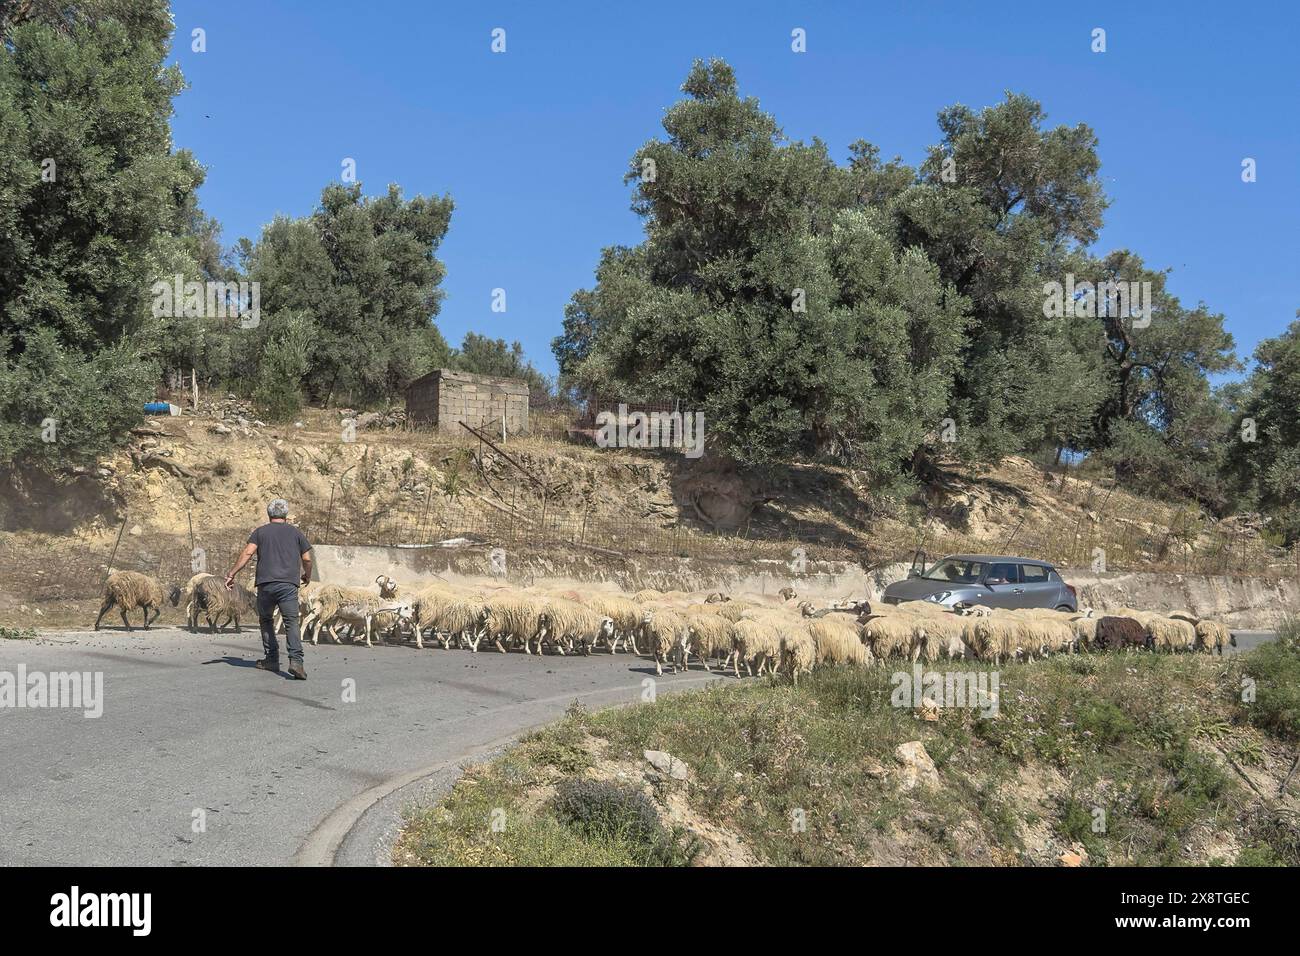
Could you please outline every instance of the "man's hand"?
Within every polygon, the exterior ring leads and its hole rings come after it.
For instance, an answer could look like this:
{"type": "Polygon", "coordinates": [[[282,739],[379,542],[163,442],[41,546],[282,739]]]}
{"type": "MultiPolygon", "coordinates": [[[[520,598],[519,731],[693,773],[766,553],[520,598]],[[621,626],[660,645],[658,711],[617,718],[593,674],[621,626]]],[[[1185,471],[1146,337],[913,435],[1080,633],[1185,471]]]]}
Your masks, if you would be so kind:
{"type": "Polygon", "coordinates": [[[300,587],[305,586],[310,582],[310,572],[305,572],[301,577],[300,587]]]}
{"type": "Polygon", "coordinates": [[[234,590],[235,578],[233,573],[231,573],[226,576],[225,581],[225,588],[228,590],[234,590]]]}

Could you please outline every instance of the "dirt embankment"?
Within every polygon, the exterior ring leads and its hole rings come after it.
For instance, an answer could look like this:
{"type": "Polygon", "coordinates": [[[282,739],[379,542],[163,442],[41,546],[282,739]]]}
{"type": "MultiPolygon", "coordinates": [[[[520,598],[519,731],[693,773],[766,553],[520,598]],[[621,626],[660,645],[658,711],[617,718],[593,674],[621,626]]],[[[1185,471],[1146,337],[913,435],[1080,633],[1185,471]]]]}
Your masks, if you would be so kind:
{"type": "MultiPolygon", "coordinates": [[[[58,483],[28,475],[0,474],[0,620],[32,615],[22,607],[40,608],[47,624],[66,614],[83,617],[111,563],[179,582],[192,574],[193,548],[202,549],[209,566],[225,567],[272,497],[285,497],[313,542],[346,545],[426,544],[449,540],[469,545],[469,553],[447,557],[448,566],[479,563],[487,546],[504,546],[522,575],[611,581],[624,588],[777,590],[795,577],[812,597],[879,588],[890,566],[919,545],[930,554],[1005,549],[1084,567],[1100,552],[1110,568],[1220,572],[1244,566],[1279,578],[1295,572],[1286,555],[1268,552],[1250,519],[1215,523],[1199,513],[1144,499],[1125,488],[1046,472],[1025,459],[1009,458],[993,469],[956,468],[906,502],[879,498],[852,469],[802,464],[746,475],[710,455],[695,463],[673,454],[590,447],[542,437],[511,438],[500,452],[470,436],[388,428],[380,415],[348,434],[341,410],[306,410],[299,421],[268,425],[228,398],[203,407],[203,414],[148,419],[119,452],[58,483]]],[[[1182,604],[1196,607],[1199,593],[1216,595],[1216,610],[1246,613],[1293,594],[1264,579],[1249,587],[1214,584],[1173,588],[1182,604]]],[[[1168,588],[1136,578],[1102,587],[1109,575],[1087,573],[1099,581],[1089,599],[1101,606],[1129,589],[1168,588]]]]}

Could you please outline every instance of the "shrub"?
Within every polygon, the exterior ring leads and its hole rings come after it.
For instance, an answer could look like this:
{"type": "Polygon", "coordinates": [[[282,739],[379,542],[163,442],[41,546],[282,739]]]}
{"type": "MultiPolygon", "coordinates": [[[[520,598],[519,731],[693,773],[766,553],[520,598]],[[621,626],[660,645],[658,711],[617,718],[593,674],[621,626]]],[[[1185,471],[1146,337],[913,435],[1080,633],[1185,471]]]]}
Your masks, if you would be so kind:
{"type": "Polygon", "coordinates": [[[676,846],[672,836],[661,824],[652,801],[642,792],[629,786],[608,781],[579,777],[561,781],[552,804],[553,810],[562,821],[589,837],[622,843],[638,851],[647,865],[684,865],[690,858],[676,846]]]}

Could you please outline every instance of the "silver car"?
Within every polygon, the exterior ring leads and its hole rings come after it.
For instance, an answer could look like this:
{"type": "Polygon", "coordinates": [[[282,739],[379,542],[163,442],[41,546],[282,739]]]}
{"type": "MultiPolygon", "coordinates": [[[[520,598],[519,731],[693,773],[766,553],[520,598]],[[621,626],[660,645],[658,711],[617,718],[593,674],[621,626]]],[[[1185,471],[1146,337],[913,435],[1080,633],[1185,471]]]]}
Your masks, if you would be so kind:
{"type": "Polygon", "coordinates": [[[926,570],[922,555],[915,561],[907,579],[888,585],[881,598],[885,604],[896,604],[906,601],[926,600],[950,608],[977,604],[999,608],[1027,608],[1040,607],[1072,612],[1077,610],[1077,596],[1074,588],[1064,582],[1056,569],[1046,562],[1024,557],[978,554],[963,554],[944,557],[926,570]]]}

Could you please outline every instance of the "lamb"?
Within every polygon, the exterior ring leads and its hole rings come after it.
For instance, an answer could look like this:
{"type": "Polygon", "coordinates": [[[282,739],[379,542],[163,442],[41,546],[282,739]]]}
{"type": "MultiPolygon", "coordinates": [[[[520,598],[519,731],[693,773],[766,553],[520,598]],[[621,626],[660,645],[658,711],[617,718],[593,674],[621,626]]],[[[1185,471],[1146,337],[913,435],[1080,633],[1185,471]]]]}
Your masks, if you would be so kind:
{"type": "Polygon", "coordinates": [[[1197,649],[1210,653],[1212,648],[1221,656],[1225,644],[1234,647],[1238,646],[1235,636],[1226,625],[1213,620],[1203,619],[1195,625],[1197,649]]]}
{"type": "Polygon", "coordinates": [[[1076,617],[1069,622],[1075,634],[1075,646],[1079,649],[1089,649],[1096,645],[1097,626],[1099,619],[1088,614],[1084,616],[1076,617]]]}
{"type": "Polygon", "coordinates": [[[200,610],[204,613],[211,633],[233,620],[237,634],[241,631],[240,612],[256,616],[256,595],[237,582],[231,590],[226,589],[224,581],[211,574],[196,582],[192,600],[192,611],[193,629],[197,631],[197,621],[200,610]]]}
{"type": "Polygon", "coordinates": [[[752,676],[754,672],[750,661],[758,661],[760,674],[765,663],[770,660],[775,660],[780,651],[780,633],[769,623],[749,617],[743,617],[735,623],[733,630],[734,636],[734,673],[738,678],[740,661],[744,661],[747,675],[752,676]]]}
{"type": "Polygon", "coordinates": [[[689,658],[692,653],[700,660],[706,671],[711,671],[709,664],[710,658],[717,656],[721,651],[726,659],[730,661],[734,648],[734,623],[710,611],[693,610],[686,612],[687,635],[684,647],[683,661],[684,669],[689,670],[689,658]]]}
{"type": "Polygon", "coordinates": [[[144,617],[143,627],[147,630],[152,622],[158,618],[165,602],[170,601],[173,607],[178,605],[182,589],[176,586],[165,591],[157,580],[147,575],[131,571],[112,571],[105,581],[105,596],[93,629],[98,630],[104,614],[115,606],[118,608],[127,631],[132,630],[127,614],[129,610],[141,609],[144,617]],[[151,619],[150,610],[154,612],[151,619]]]}
{"type": "Polygon", "coordinates": [[[1096,643],[1099,648],[1113,650],[1138,647],[1151,648],[1151,638],[1145,626],[1139,621],[1129,616],[1107,615],[1099,619],[1096,628],[1096,643]]]}
{"type": "Polygon", "coordinates": [[[814,663],[818,665],[866,665],[871,663],[870,652],[861,639],[856,627],[843,619],[822,618],[807,622],[807,630],[814,643],[816,652],[814,663]]]}
{"type": "MultiPolygon", "coordinates": [[[[525,653],[531,653],[530,643],[542,628],[540,618],[543,606],[536,598],[514,592],[507,592],[491,596],[486,602],[482,629],[471,644],[471,649],[476,651],[483,636],[491,637],[499,651],[506,653],[503,638],[523,642],[525,653]]],[[[539,638],[538,654],[541,649],[539,638]]]]}
{"type": "Polygon", "coordinates": [[[644,612],[641,627],[656,665],[656,674],[663,675],[662,664],[672,658],[673,673],[677,672],[678,664],[684,656],[684,644],[688,630],[686,618],[677,610],[660,607],[651,607],[644,612]]]}
{"type": "Polygon", "coordinates": [[[994,612],[992,608],[984,605],[974,604],[976,605],[967,605],[957,608],[956,613],[966,616],[991,616],[994,612]]]}
{"type": "Polygon", "coordinates": [[[537,633],[538,649],[540,655],[543,639],[552,644],[563,654],[563,644],[567,643],[572,650],[576,639],[584,655],[588,655],[592,646],[601,638],[613,642],[614,627],[613,620],[575,601],[556,598],[546,602],[539,616],[540,627],[537,633]]]}

